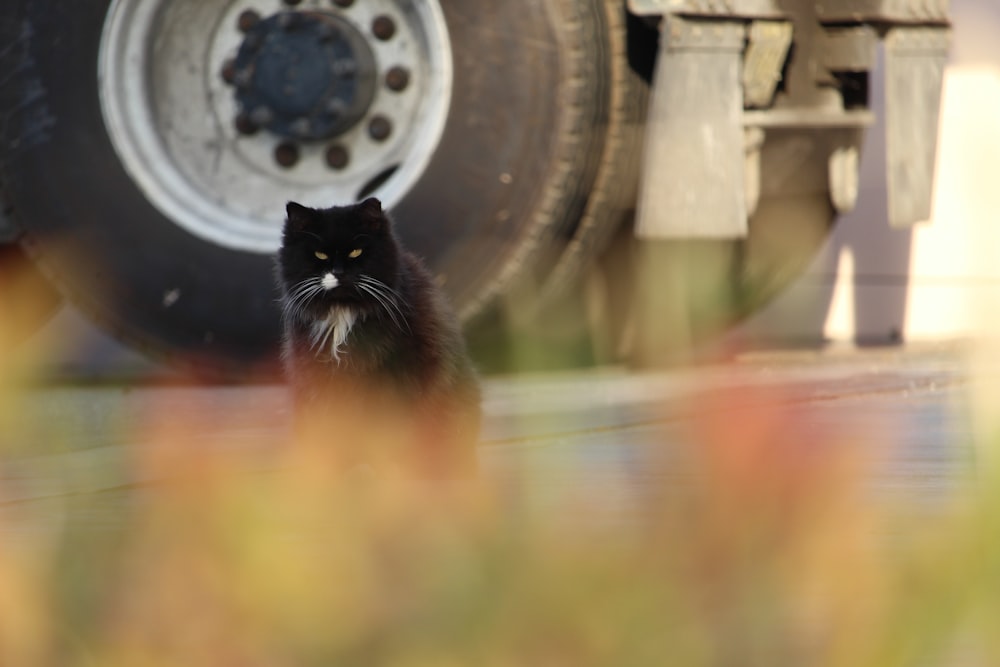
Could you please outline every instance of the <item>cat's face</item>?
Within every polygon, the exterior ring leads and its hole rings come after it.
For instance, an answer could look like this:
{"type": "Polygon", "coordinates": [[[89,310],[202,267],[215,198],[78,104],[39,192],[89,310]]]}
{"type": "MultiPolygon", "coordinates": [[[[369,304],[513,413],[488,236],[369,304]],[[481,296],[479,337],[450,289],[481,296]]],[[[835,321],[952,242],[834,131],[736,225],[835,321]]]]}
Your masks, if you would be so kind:
{"type": "Polygon", "coordinates": [[[394,289],[398,267],[398,250],[389,222],[377,199],[371,198],[357,204],[326,209],[312,209],[293,202],[288,203],[282,246],[279,251],[279,272],[289,298],[295,300],[298,294],[297,306],[322,318],[335,305],[360,306],[371,300],[371,285],[379,283],[394,289]]]}

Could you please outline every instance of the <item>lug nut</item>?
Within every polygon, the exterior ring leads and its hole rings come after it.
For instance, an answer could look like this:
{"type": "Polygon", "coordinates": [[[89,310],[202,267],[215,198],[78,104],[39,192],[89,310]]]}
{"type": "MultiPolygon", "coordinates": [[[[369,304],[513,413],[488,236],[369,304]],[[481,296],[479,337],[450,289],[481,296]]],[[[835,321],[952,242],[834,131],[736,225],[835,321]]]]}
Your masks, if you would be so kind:
{"type": "Polygon", "coordinates": [[[376,38],[383,41],[390,39],[395,33],[396,27],[392,18],[386,15],[379,15],[372,21],[372,31],[376,38]]]}
{"type": "Polygon", "coordinates": [[[282,12],[277,15],[277,22],[280,28],[286,32],[292,30],[298,23],[298,14],[295,12],[282,12]]]}
{"type": "Polygon", "coordinates": [[[234,70],[232,83],[238,88],[246,88],[251,84],[253,76],[253,69],[250,67],[244,67],[246,68],[234,70]]]}
{"type": "Polygon", "coordinates": [[[388,70],[385,76],[385,84],[390,89],[398,92],[403,90],[408,86],[410,73],[406,68],[399,66],[394,66],[388,70]]]}
{"type": "Polygon", "coordinates": [[[221,77],[226,83],[231,85],[234,84],[236,77],[236,71],[235,60],[230,58],[224,62],[221,71],[221,77]]]}
{"type": "Polygon", "coordinates": [[[295,165],[299,159],[299,151],[298,147],[295,143],[288,141],[283,141],[276,146],[274,150],[274,160],[281,166],[285,168],[289,168],[295,165]]]}
{"type": "Polygon", "coordinates": [[[327,165],[333,169],[343,169],[349,162],[349,154],[346,148],[339,144],[329,146],[325,153],[325,160],[327,165]]]}
{"type": "Polygon", "coordinates": [[[245,33],[252,29],[260,20],[259,12],[249,9],[240,13],[237,20],[237,26],[240,31],[245,33]]]}
{"type": "Polygon", "coordinates": [[[240,134],[251,135],[257,132],[259,128],[250,118],[248,114],[240,112],[235,118],[234,121],[235,128],[240,134]]]}
{"type": "Polygon", "coordinates": [[[377,115],[372,117],[369,123],[368,130],[370,137],[377,141],[384,141],[391,133],[392,128],[391,123],[387,117],[377,115]]]}

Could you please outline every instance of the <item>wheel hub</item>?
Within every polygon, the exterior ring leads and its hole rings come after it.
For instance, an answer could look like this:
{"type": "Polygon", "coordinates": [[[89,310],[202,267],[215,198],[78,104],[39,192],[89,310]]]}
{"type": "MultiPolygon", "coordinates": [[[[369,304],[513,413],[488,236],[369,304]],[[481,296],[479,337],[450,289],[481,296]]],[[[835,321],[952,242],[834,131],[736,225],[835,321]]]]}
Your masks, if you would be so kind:
{"type": "Polygon", "coordinates": [[[346,20],[330,13],[284,11],[248,24],[231,71],[239,114],[236,122],[251,129],[263,128],[279,136],[301,140],[322,140],[342,134],[363,118],[373,100],[376,84],[376,68],[374,55],[364,36],[346,20]]]}
{"type": "Polygon", "coordinates": [[[98,55],[99,94],[104,125],[125,170],[157,211],[187,232],[223,247],[254,253],[273,253],[280,244],[284,202],[291,199],[319,206],[377,195],[387,208],[395,205],[420,180],[440,141],[451,103],[452,63],[449,34],[439,3],[398,0],[284,1],[283,7],[257,0],[110,0],[98,55]],[[276,6],[273,14],[260,11],[266,5],[276,6]]]}

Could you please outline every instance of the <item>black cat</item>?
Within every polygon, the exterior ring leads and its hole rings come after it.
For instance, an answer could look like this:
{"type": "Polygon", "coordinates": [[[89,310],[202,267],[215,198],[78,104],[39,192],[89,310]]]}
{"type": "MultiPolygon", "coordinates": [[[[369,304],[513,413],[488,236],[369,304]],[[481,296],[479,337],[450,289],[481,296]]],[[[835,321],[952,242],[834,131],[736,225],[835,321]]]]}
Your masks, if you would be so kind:
{"type": "Polygon", "coordinates": [[[475,470],[475,449],[480,423],[480,388],[455,316],[421,260],[402,247],[379,201],[372,197],[358,204],[316,210],[289,201],[277,267],[284,330],[283,359],[292,394],[298,437],[332,446],[341,465],[368,464],[376,468],[390,466],[423,475],[442,476],[467,475],[475,470]]]}

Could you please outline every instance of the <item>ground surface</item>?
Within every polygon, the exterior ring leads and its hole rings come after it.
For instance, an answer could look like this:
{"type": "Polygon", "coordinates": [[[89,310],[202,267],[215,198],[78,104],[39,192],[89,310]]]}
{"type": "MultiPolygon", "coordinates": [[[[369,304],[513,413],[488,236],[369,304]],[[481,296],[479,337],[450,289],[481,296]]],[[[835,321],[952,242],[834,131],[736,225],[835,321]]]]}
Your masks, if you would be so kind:
{"type": "MultiPolygon", "coordinates": [[[[726,441],[765,468],[779,463],[768,459],[809,457],[819,450],[849,452],[865,460],[865,483],[875,498],[898,497],[917,507],[931,506],[965,479],[975,460],[968,410],[971,375],[961,348],[939,346],[876,351],[772,352],[747,355],[731,364],[640,375],[616,368],[485,380],[485,418],[480,455],[485,478],[502,478],[516,468],[521,491],[552,496],[590,494],[602,497],[605,519],[626,521],[642,513],[648,494],[696,479],[706,441],[726,441]]],[[[290,409],[284,386],[273,385],[205,387],[105,386],[38,386],[19,395],[10,416],[9,440],[0,474],[0,504],[9,507],[89,494],[120,494],[156,481],[157,470],[131,464],[151,438],[162,442],[164,430],[176,429],[188,453],[222,448],[251,457],[281,445],[288,432],[290,409]]]]}
{"type": "Polygon", "coordinates": [[[1000,553],[995,540],[1000,498],[989,481],[983,412],[995,417],[986,396],[1000,375],[968,346],[754,353],[725,364],[639,375],[616,368],[485,380],[485,421],[479,453],[484,484],[446,489],[341,480],[324,473],[325,449],[290,445],[288,396],[282,386],[92,385],[49,384],[0,396],[0,625],[18,628],[12,664],[160,664],[207,665],[230,664],[366,664],[781,665],[996,665],[1000,553]],[[452,658],[405,662],[416,654],[452,658]],[[272,657],[262,662],[220,656],[272,657]]]}

